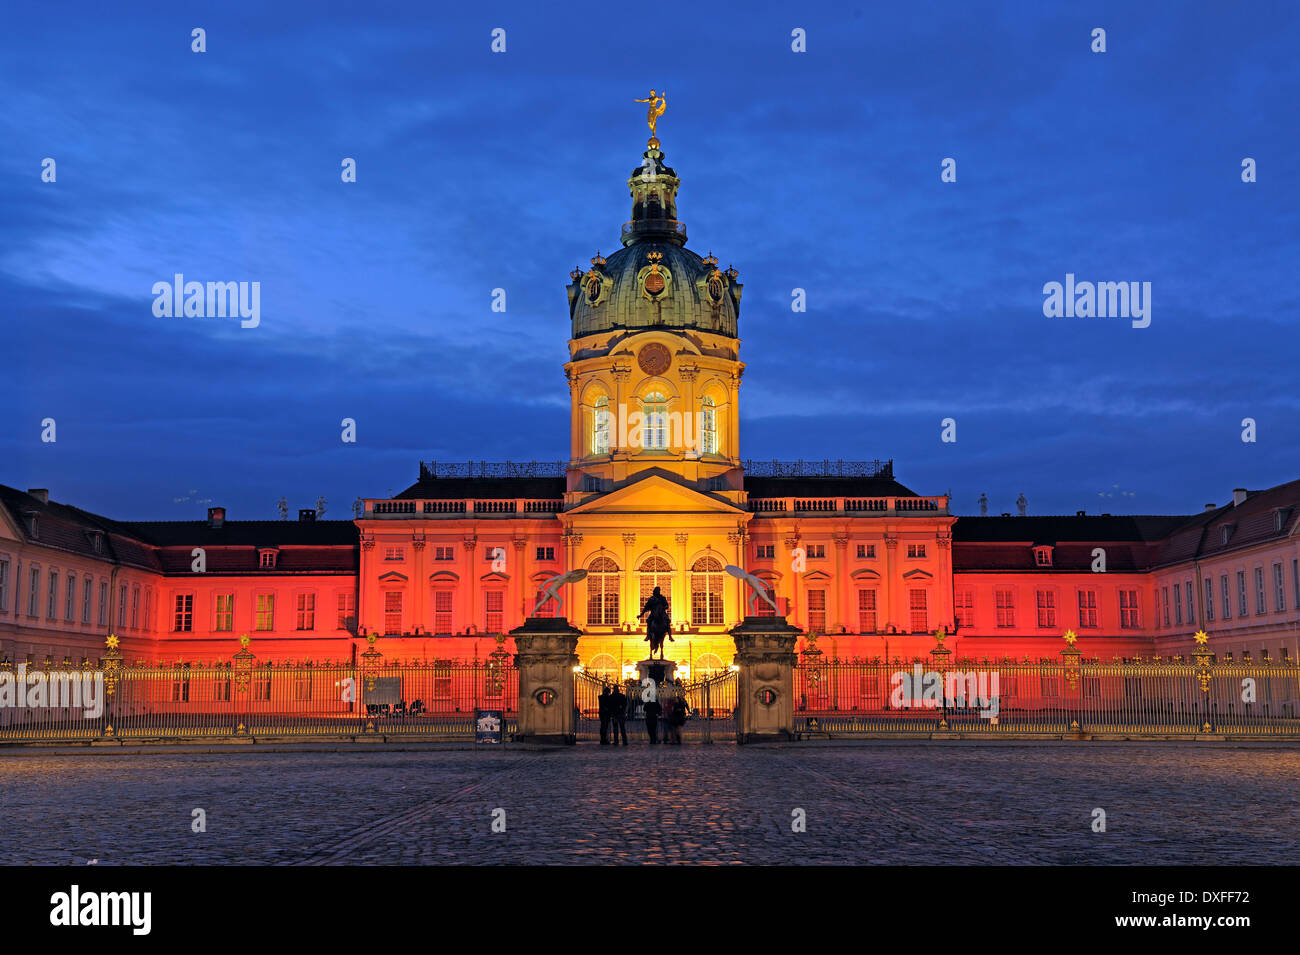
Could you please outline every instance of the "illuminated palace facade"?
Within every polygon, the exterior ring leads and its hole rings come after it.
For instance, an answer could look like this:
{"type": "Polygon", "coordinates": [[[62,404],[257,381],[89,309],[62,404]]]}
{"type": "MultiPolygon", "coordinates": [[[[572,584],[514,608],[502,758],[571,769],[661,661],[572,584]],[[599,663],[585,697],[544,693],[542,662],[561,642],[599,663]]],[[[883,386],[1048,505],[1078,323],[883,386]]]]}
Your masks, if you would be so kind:
{"type": "Polygon", "coordinates": [[[748,590],[723,567],[741,565],[768,584],[781,610],[831,657],[908,657],[930,651],[940,627],[959,657],[1055,657],[1069,628],[1087,657],[1187,654],[1197,628],[1209,630],[1216,653],[1294,659],[1300,648],[1300,481],[1261,491],[1236,491],[1229,503],[1184,516],[955,516],[945,495],[917,494],[896,480],[892,462],[836,463],[817,467],[746,463],[739,447],[741,285],[736,271],[689,250],[676,206],[679,181],[654,139],[628,181],[633,208],[618,251],[573,271],[567,293],[572,331],[564,370],[571,402],[568,460],[531,466],[420,464],[418,481],[394,498],[366,500],[357,520],[236,521],[214,507],[205,522],[120,522],[49,500],[47,492],[0,487],[0,656],[13,662],[97,658],[109,633],[117,634],[127,660],[228,660],[244,633],[259,660],[353,660],[371,634],[390,660],[482,659],[531,613],[546,580],[578,568],[588,576],[563,588],[563,615],[585,631],[577,652],[587,669],[612,674],[647,655],[638,612],[656,585],[669,598],[675,639],[667,651],[693,676],[726,667],[734,654],[728,630],[746,616],[748,590]]]}

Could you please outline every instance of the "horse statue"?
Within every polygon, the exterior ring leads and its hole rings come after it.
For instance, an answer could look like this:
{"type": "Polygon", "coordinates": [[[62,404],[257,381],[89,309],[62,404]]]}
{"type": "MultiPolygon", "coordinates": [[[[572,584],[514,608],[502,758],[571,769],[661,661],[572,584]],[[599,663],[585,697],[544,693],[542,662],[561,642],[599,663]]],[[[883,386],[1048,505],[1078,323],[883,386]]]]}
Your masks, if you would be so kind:
{"type": "Polygon", "coordinates": [[[659,654],[659,659],[663,659],[665,640],[675,642],[670,633],[670,624],[667,599],[662,595],[660,588],[656,586],[637,619],[648,615],[646,640],[650,641],[650,657],[652,660],[657,650],[659,654]]]}

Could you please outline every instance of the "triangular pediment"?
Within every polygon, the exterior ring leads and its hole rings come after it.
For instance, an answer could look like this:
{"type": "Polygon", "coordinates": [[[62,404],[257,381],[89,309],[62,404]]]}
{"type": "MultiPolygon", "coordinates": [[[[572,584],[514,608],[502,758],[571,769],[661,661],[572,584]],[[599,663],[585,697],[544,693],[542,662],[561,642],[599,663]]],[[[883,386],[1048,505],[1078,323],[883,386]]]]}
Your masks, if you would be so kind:
{"type": "Polygon", "coordinates": [[[746,511],[726,500],[682,485],[657,474],[652,474],[586,502],[565,512],[565,517],[611,514],[690,514],[747,515],[746,511]]]}

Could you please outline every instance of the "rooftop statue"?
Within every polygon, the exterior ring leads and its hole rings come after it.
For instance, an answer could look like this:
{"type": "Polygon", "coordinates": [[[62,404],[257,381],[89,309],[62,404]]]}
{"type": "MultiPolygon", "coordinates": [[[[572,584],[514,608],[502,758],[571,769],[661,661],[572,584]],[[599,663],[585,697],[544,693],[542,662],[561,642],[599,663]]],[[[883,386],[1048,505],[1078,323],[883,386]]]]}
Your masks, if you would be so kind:
{"type": "Polygon", "coordinates": [[[661,96],[652,89],[647,99],[637,99],[633,101],[640,103],[648,103],[647,120],[651,133],[650,145],[657,147],[658,143],[656,129],[658,118],[662,116],[666,109],[666,92],[661,96]]]}

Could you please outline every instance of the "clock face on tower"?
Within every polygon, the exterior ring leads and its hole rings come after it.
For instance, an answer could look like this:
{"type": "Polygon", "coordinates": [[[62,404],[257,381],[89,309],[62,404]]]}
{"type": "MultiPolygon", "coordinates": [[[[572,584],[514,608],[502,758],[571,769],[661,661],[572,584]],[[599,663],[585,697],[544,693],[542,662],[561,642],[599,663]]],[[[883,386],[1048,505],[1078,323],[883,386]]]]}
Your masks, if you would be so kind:
{"type": "Polygon", "coordinates": [[[637,358],[638,364],[642,371],[648,375],[661,375],[669,369],[671,362],[671,356],[669,350],[661,343],[649,343],[638,352],[637,358]]]}

